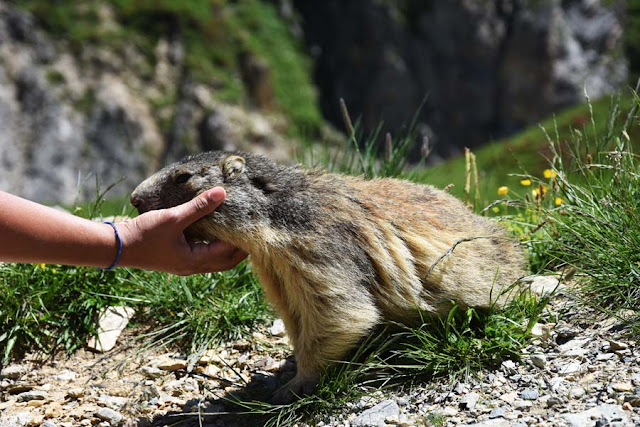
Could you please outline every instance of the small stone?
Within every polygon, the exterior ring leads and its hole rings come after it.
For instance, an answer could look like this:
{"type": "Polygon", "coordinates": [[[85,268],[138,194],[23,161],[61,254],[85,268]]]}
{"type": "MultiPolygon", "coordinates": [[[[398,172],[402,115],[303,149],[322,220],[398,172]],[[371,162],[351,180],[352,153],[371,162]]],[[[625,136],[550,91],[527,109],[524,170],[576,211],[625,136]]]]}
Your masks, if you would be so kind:
{"type": "Polygon", "coordinates": [[[609,350],[611,351],[615,351],[626,350],[630,347],[625,343],[621,341],[609,340],[607,340],[609,344],[609,350]]]}
{"type": "Polygon", "coordinates": [[[582,387],[572,387],[569,391],[569,397],[572,399],[580,399],[586,395],[586,390],[582,387]]]}
{"type": "Polygon", "coordinates": [[[518,373],[517,366],[515,362],[511,360],[504,360],[501,365],[504,371],[509,375],[513,375],[518,373]]]}
{"type": "Polygon", "coordinates": [[[55,423],[54,422],[49,420],[45,420],[41,425],[41,427],[57,427],[55,423]]]}
{"type": "Polygon", "coordinates": [[[496,408],[495,408],[490,412],[489,417],[490,419],[503,418],[505,418],[504,417],[506,413],[506,408],[504,407],[498,407],[496,408]]]}
{"type": "Polygon", "coordinates": [[[27,426],[31,427],[35,427],[40,426],[42,425],[44,421],[44,417],[41,415],[34,415],[27,425],[27,426]]]}
{"type": "Polygon", "coordinates": [[[18,383],[7,386],[6,390],[8,394],[17,394],[32,390],[37,386],[35,384],[23,383],[18,383]]]}
{"type": "Polygon", "coordinates": [[[45,410],[45,418],[50,418],[57,419],[63,416],[63,410],[60,404],[56,402],[54,402],[46,407],[45,410]]]}
{"type": "Polygon", "coordinates": [[[27,402],[33,400],[44,400],[48,398],[48,394],[46,391],[38,390],[31,390],[33,391],[29,391],[18,394],[18,401],[27,402]]]}
{"type": "Polygon", "coordinates": [[[373,425],[374,426],[382,424],[387,417],[399,417],[400,410],[397,404],[392,400],[385,400],[371,408],[366,410],[354,419],[351,423],[352,426],[357,427],[361,427],[373,425]]]}
{"type": "Polygon", "coordinates": [[[188,364],[186,360],[169,358],[167,358],[162,360],[157,364],[157,368],[161,370],[170,371],[175,371],[182,370],[186,369],[188,364]]]}
{"type": "Polygon", "coordinates": [[[625,402],[622,406],[623,410],[629,411],[633,411],[633,407],[629,402],[625,402]]]}
{"type": "Polygon", "coordinates": [[[124,406],[128,401],[128,399],[124,397],[116,396],[105,395],[101,395],[98,399],[98,404],[114,409],[118,409],[124,406]]]}
{"type": "Polygon", "coordinates": [[[233,343],[233,348],[239,351],[246,351],[250,350],[252,346],[251,342],[245,339],[241,339],[233,343]]]}
{"type": "Polygon", "coordinates": [[[551,396],[547,399],[546,403],[547,407],[551,408],[551,407],[559,405],[561,405],[563,402],[559,397],[555,396],[551,396]]]}
{"type": "Polygon", "coordinates": [[[480,395],[477,393],[470,393],[466,395],[460,400],[459,405],[460,409],[472,410],[476,405],[479,399],[480,395]]]}
{"type": "Polygon", "coordinates": [[[443,409],[442,414],[445,416],[450,417],[455,415],[459,412],[458,408],[452,407],[453,406],[448,406],[443,409]]]}
{"type": "Polygon", "coordinates": [[[520,392],[520,397],[525,400],[537,400],[539,396],[539,394],[538,390],[534,389],[525,389],[520,392]]]}
{"type": "Polygon", "coordinates": [[[130,307],[120,306],[112,306],[103,310],[98,320],[97,332],[97,336],[89,338],[87,345],[90,350],[98,352],[106,352],[112,349],[115,345],[121,333],[135,313],[134,309],[130,307]]]}
{"type": "Polygon", "coordinates": [[[149,366],[145,366],[141,368],[142,375],[143,374],[146,378],[153,379],[159,378],[167,374],[166,373],[165,371],[157,367],[149,366]]]}
{"type": "Polygon", "coordinates": [[[544,368],[546,366],[547,360],[546,356],[543,354],[532,354],[531,356],[530,354],[530,359],[533,365],[540,368],[544,368]]]}
{"type": "Polygon", "coordinates": [[[624,402],[629,404],[634,407],[640,407],[640,395],[633,394],[635,395],[626,395],[624,398],[624,402]]]}
{"type": "Polygon", "coordinates": [[[80,387],[76,387],[76,388],[69,389],[67,393],[67,396],[73,399],[77,399],[82,397],[86,394],[85,393],[84,389],[80,387]]]}
{"type": "Polygon", "coordinates": [[[204,371],[204,375],[205,375],[209,377],[217,377],[219,376],[221,371],[219,367],[215,365],[208,365],[204,371]]]}
{"type": "Polygon", "coordinates": [[[71,382],[76,380],[77,374],[74,372],[69,370],[65,370],[55,375],[51,379],[58,381],[62,381],[71,382]]]}
{"type": "Polygon", "coordinates": [[[97,411],[95,415],[101,420],[106,421],[113,425],[119,424],[124,418],[122,414],[109,408],[102,408],[97,411]]]}
{"type": "Polygon", "coordinates": [[[283,323],[282,319],[275,319],[272,325],[269,329],[269,333],[274,336],[279,337],[284,337],[286,333],[284,322],[283,323]]]}
{"type": "Polygon", "coordinates": [[[566,364],[565,364],[558,367],[558,373],[561,374],[567,375],[576,373],[581,371],[583,368],[582,364],[579,362],[571,362],[566,364]]]}
{"type": "Polygon", "coordinates": [[[518,397],[518,393],[514,391],[514,392],[505,393],[499,397],[500,399],[501,400],[507,403],[512,403],[518,397]]]}
{"type": "Polygon", "coordinates": [[[44,405],[46,403],[45,400],[32,400],[27,402],[27,406],[32,407],[40,407],[44,405]]]}
{"type": "Polygon", "coordinates": [[[529,400],[516,399],[512,404],[512,406],[516,409],[521,410],[529,408],[534,404],[529,400]]]}
{"type": "Polygon", "coordinates": [[[0,377],[12,379],[18,379],[29,371],[29,367],[25,365],[12,364],[6,367],[0,371],[0,377]]]}
{"type": "Polygon", "coordinates": [[[616,382],[611,384],[611,388],[615,391],[620,392],[630,392],[634,389],[632,384],[630,383],[620,382],[616,382]]]}

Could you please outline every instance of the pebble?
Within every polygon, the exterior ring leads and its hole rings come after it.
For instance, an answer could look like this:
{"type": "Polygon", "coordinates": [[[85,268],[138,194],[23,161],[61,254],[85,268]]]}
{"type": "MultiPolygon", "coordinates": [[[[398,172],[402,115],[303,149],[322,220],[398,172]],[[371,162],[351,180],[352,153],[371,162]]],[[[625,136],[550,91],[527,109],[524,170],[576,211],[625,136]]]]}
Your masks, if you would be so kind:
{"type": "Polygon", "coordinates": [[[545,368],[545,367],[547,363],[547,357],[543,354],[532,354],[531,356],[530,354],[530,359],[533,365],[540,368],[545,368]]]}
{"type": "Polygon", "coordinates": [[[45,391],[39,390],[33,390],[25,392],[24,392],[17,395],[18,401],[27,402],[33,400],[42,400],[47,399],[48,395],[49,394],[45,391]]]}
{"type": "Polygon", "coordinates": [[[499,407],[492,409],[492,410],[489,415],[490,420],[491,419],[502,418],[505,416],[506,412],[506,408],[504,407],[499,407]]]}
{"type": "Polygon", "coordinates": [[[351,422],[351,426],[357,427],[380,426],[384,426],[387,417],[394,417],[398,418],[400,414],[400,408],[394,400],[384,400],[373,407],[364,411],[351,422]]]}
{"type": "Polygon", "coordinates": [[[280,319],[275,319],[272,325],[269,329],[269,333],[274,336],[279,337],[283,337],[287,334],[286,333],[284,322],[280,319]]]}
{"type": "Polygon", "coordinates": [[[0,377],[11,379],[18,379],[29,371],[29,367],[25,365],[16,364],[12,364],[0,370],[0,377]]]}
{"type": "Polygon", "coordinates": [[[174,371],[183,370],[187,368],[188,364],[186,360],[179,359],[167,358],[159,361],[156,367],[161,370],[170,371],[174,371]]]}
{"type": "Polygon", "coordinates": [[[113,425],[117,425],[124,419],[123,415],[116,411],[109,408],[101,408],[95,413],[96,417],[113,425]]]}
{"type": "Polygon", "coordinates": [[[620,392],[630,392],[634,390],[634,386],[630,383],[622,382],[616,382],[611,384],[611,388],[615,391],[620,392]]]}
{"type": "Polygon", "coordinates": [[[537,390],[533,389],[525,389],[520,392],[520,397],[525,400],[537,400],[539,396],[539,392],[537,390]]]}

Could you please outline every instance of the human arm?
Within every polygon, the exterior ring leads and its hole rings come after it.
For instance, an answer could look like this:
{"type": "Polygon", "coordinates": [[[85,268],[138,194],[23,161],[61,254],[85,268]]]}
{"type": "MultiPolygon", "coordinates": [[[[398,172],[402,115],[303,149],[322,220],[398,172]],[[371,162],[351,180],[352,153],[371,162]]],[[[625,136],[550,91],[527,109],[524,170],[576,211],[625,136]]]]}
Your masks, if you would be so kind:
{"type": "MultiPolygon", "coordinates": [[[[117,242],[114,230],[110,225],[88,220],[11,195],[0,191],[0,261],[11,262],[39,262],[57,264],[92,266],[106,268],[114,261],[117,250],[117,242]]],[[[123,247],[119,265],[139,268],[160,270],[182,275],[230,269],[247,256],[229,244],[220,242],[205,244],[189,244],[183,234],[184,229],[200,218],[214,211],[225,199],[225,191],[219,187],[205,192],[189,202],[173,208],[148,212],[128,221],[116,224],[122,239],[123,247]]]]}

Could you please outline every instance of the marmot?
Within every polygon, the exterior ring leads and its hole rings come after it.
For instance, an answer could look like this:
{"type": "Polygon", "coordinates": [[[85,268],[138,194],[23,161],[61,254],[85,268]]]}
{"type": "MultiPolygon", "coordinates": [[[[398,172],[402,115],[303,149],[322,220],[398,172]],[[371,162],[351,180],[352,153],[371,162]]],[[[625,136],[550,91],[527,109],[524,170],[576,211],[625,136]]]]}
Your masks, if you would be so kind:
{"type": "Polygon", "coordinates": [[[474,214],[454,196],[428,185],[421,185],[398,179],[364,179],[295,166],[281,165],[263,156],[234,152],[208,152],[191,156],[158,172],[141,183],[132,194],[131,203],[141,212],[178,205],[215,186],[225,187],[227,198],[218,209],[186,230],[187,237],[209,241],[218,240],[230,242],[247,252],[268,300],[272,303],[283,320],[294,349],[297,366],[297,375],[277,393],[274,400],[283,402],[311,392],[329,361],[340,360],[385,319],[404,323],[419,322],[421,313],[446,314],[454,301],[464,307],[488,307],[494,303],[503,304],[506,298],[498,295],[525,274],[524,252],[497,223],[474,214]]]}

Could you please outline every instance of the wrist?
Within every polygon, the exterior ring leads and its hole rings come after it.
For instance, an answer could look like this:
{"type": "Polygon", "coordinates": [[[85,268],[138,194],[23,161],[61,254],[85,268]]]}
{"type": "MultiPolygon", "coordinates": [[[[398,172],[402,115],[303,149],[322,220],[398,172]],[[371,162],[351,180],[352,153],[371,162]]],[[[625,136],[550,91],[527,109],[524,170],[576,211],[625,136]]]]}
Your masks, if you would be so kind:
{"type": "Polygon", "coordinates": [[[121,257],[123,246],[123,242],[117,225],[109,221],[105,221],[104,224],[106,224],[113,228],[114,233],[116,238],[116,247],[117,247],[115,256],[113,261],[110,266],[105,269],[107,271],[111,271],[118,266],[121,257]]]}

